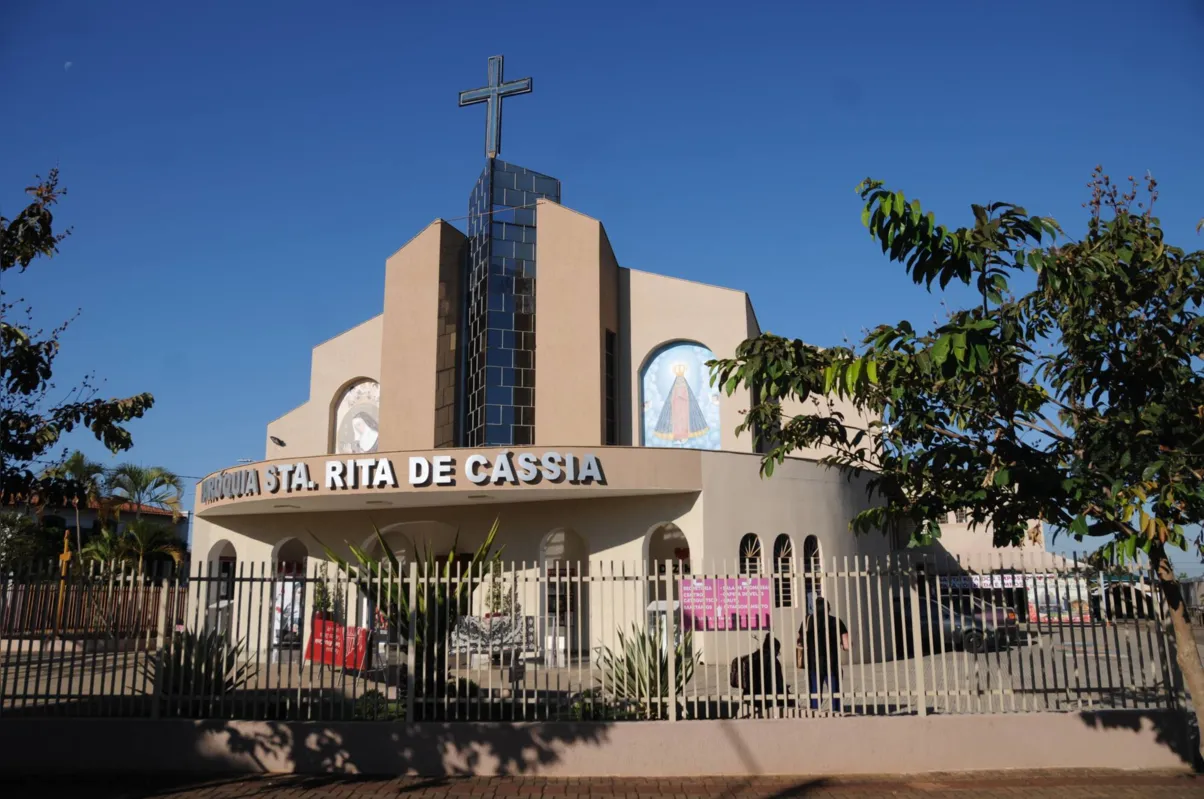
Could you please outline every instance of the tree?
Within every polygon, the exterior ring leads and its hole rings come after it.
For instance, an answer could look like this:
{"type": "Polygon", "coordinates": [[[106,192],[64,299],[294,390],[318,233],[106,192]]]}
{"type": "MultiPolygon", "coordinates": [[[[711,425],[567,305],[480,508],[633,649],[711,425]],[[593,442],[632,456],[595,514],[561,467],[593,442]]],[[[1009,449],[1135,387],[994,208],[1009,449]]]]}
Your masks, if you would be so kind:
{"type": "Polygon", "coordinates": [[[173,531],[162,523],[148,520],[137,519],[127,525],[123,540],[125,555],[136,564],[136,574],[143,575],[146,557],[169,556],[175,564],[179,565],[183,559],[183,549],[178,538],[173,531]]]}
{"type": "Polygon", "coordinates": [[[0,574],[7,574],[14,570],[18,565],[35,561],[42,557],[49,557],[37,521],[27,514],[15,511],[0,511],[0,574]]]}
{"type": "Polygon", "coordinates": [[[972,206],[974,225],[953,230],[941,226],[914,201],[869,179],[858,187],[864,206],[862,219],[889,259],[903,265],[915,283],[943,291],[953,282],[971,287],[978,299],[926,333],[905,321],[872,329],[856,347],[819,348],[767,334],[743,342],[734,358],[714,362],[716,378],[730,394],[740,385],[757,388],[760,399],[738,428],[766,439],[763,474],[798,447],[830,447],[827,463],[855,474],[867,472],[872,505],[850,521],[853,531],[910,529],[916,544],[937,538],[946,513],[964,509],[974,527],[991,520],[996,545],[1018,544],[1032,520],[1042,520],[1080,540],[1095,538],[1103,562],[1126,562],[1144,552],[1168,606],[1180,667],[1198,717],[1204,717],[1204,671],[1166,547],[1188,547],[1186,530],[1204,520],[1204,324],[1198,312],[1204,297],[1204,254],[1168,245],[1154,210],[1157,183],[1148,178],[1143,195],[1132,178],[1123,193],[1098,167],[1092,178],[1086,234],[1079,240],[1067,239],[1056,222],[1007,203],[972,206]],[[784,420],[780,399],[843,396],[876,422],[865,432],[847,430],[841,417],[808,413],[784,420]],[[1013,280],[1032,287],[1013,295],[1013,280]]]}
{"type": "Polygon", "coordinates": [[[101,530],[100,534],[91,538],[81,551],[81,556],[84,561],[98,564],[104,568],[110,568],[127,560],[129,552],[129,540],[106,527],[101,530]]]}
{"type": "Polygon", "coordinates": [[[133,506],[136,518],[140,520],[143,507],[161,508],[172,512],[173,521],[180,517],[183,486],[179,477],[169,470],[157,466],[145,467],[134,464],[122,464],[109,473],[107,480],[111,494],[120,501],[127,502],[133,506]]]}
{"type": "Polygon", "coordinates": [[[96,505],[99,509],[104,483],[105,469],[103,465],[89,459],[81,452],[76,450],[61,464],[45,471],[44,476],[69,480],[80,487],[80,491],[72,493],[70,500],[75,513],[76,551],[81,552],[83,547],[79,508],[81,501],[86,505],[96,505]]]}
{"type": "Polygon", "coordinates": [[[53,451],[64,434],[84,426],[113,453],[127,450],[133,442],[124,424],[143,415],[154,404],[152,395],[145,393],[122,399],[99,399],[94,375],[88,375],[59,399],[52,400],[48,393],[56,387],[52,371],[59,349],[59,339],[70,320],[47,332],[33,326],[31,308],[20,299],[10,300],[10,275],[23,273],[38,260],[52,258],[68,233],[55,233],[52,208],[66,192],[58,186],[57,169],[26,190],[33,200],[11,220],[0,215],[0,274],[5,288],[0,289],[0,377],[4,390],[0,394],[0,506],[66,506],[85,494],[84,487],[71,478],[46,473],[41,465],[55,459],[53,451]]]}

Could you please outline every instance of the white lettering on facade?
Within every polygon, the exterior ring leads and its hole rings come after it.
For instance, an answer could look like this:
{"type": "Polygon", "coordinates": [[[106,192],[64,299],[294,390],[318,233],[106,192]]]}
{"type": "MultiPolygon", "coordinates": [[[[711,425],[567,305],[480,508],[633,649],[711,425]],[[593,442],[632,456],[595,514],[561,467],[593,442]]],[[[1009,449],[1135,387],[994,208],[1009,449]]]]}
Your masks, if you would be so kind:
{"type": "Polygon", "coordinates": [[[300,491],[307,490],[313,487],[310,481],[307,464],[303,462],[295,465],[291,487],[291,491],[300,491]]]}
{"type": "Polygon", "coordinates": [[[342,489],[347,487],[343,477],[344,464],[339,461],[327,461],[325,465],[325,484],[327,489],[342,489]]]}
{"type": "Polygon", "coordinates": [[[427,484],[430,479],[430,463],[424,458],[420,456],[413,456],[409,458],[409,484],[415,486],[422,486],[427,484]]]}
{"type": "Polygon", "coordinates": [[[285,488],[286,493],[291,492],[292,488],[291,481],[291,475],[293,468],[293,464],[282,464],[279,468],[281,477],[281,481],[285,488]]]}
{"type": "Polygon", "coordinates": [[[371,488],[371,471],[376,464],[376,459],[357,459],[356,462],[358,469],[359,487],[371,488]]]}
{"type": "Polygon", "coordinates": [[[378,460],[374,473],[373,486],[375,488],[397,487],[397,482],[392,465],[391,460],[387,458],[382,458],[378,460]]]}
{"type": "Polygon", "coordinates": [[[468,457],[465,462],[465,476],[471,482],[477,485],[484,485],[489,479],[488,475],[484,472],[482,467],[489,467],[488,459],[482,455],[476,454],[468,457]]]}
{"type": "Polygon", "coordinates": [[[516,482],[513,466],[510,459],[510,453],[504,452],[495,460],[491,477],[491,482],[496,485],[500,485],[505,482],[515,484],[516,482]]]}
{"type": "Polygon", "coordinates": [[[555,452],[546,452],[542,458],[542,464],[545,477],[551,482],[558,482],[562,479],[561,456],[555,452]]]}
{"type": "Polygon", "coordinates": [[[518,480],[523,483],[536,483],[542,475],[538,468],[538,462],[535,456],[531,453],[522,453],[517,456],[517,462],[518,466],[517,475],[518,480]]]}
{"type": "MultiPolygon", "coordinates": [[[[261,475],[257,469],[245,469],[213,475],[202,482],[200,500],[202,504],[231,499],[279,493],[282,487],[287,494],[324,489],[330,491],[353,489],[363,490],[397,488],[399,484],[393,463],[389,458],[361,458],[345,460],[326,460],[323,465],[324,476],[321,484],[311,481],[309,464],[302,462],[265,466],[261,475]]],[[[534,485],[546,480],[552,483],[566,482],[576,485],[606,485],[606,478],[600,459],[590,452],[580,456],[549,451],[541,453],[500,451],[493,459],[482,453],[469,454],[463,461],[463,477],[474,486],[534,485]]],[[[413,487],[456,486],[457,459],[450,455],[434,455],[430,457],[412,456],[408,457],[408,482],[413,487]]]]}
{"type": "Polygon", "coordinates": [[[450,456],[442,455],[433,457],[434,474],[433,483],[440,486],[454,485],[454,459],[450,456]]]}
{"type": "Polygon", "coordinates": [[[587,453],[584,457],[581,471],[579,477],[579,482],[584,483],[594,483],[603,484],[605,480],[600,463],[595,455],[587,453]]]}

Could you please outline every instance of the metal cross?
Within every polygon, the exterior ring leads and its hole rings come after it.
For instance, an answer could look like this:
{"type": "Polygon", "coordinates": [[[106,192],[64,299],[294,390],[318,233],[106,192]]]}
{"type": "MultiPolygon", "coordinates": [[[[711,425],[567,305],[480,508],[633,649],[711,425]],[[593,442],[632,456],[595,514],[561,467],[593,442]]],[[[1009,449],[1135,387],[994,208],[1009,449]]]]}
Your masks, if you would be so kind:
{"type": "Polygon", "coordinates": [[[503,82],[503,55],[488,58],[488,83],[486,87],[460,92],[458,105],[462,107],[483,102],[487,103],[486,138],[486,155],[491,158],[499,155],[501,147],[502,99],[509,96],[532,92],[532,79],[528,77],[507,83],[503,82]]]}

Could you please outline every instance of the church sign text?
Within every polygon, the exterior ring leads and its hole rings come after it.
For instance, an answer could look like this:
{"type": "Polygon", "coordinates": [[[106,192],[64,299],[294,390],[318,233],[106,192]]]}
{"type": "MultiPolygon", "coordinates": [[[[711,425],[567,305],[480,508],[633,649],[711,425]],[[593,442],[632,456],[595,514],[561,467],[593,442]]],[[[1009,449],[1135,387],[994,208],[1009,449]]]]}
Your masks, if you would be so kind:
{"type": "Polygon", "coordinates": [[[324,462],[322,473],[312,473],[308,463],[278,464],[262,467],[232,470],[204,479],[201,491],[201,504],[208,504],[221,500],[249,497],[322,491],[332,492],[355,489],[383,489],[398,488],[404,479],[412,487],[455,487],[462,480],[474,486],[536,485],[542,482],[578,485],[606,485],[606,480],[600,459],[591,453],[578,456],[571,453],[544,452],[540,453],[504,451],[496,454],[473,453],[459,462],[453,455],[410,456],[404,466],[387,457],[332,459],[324,462]]]}

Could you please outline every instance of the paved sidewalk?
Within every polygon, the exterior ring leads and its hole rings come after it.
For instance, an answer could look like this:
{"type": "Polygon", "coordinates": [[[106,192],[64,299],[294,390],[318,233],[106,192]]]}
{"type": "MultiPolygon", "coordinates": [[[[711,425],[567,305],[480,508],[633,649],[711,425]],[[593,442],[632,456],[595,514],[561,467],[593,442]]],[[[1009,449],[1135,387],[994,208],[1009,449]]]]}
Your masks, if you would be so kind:
{"type": "Polygon", "coordinates": [[[173,799],[332,799],[336,797],[350,799],[461,797],[492,799],[526,797],[589,797],[593,799],[680,797],[779,799],[790,797],[835,797],[849,799],[889,796],[900,797],[1033,797],[1054,799],[1204,797],[1204,776],[1164,773],[1101,772],[1011,773],[927,775],[922,777],[798,778],[721,779],[717,778],[552,780],[528,778],[506,779],[457,779],[318,777],[183,778],[148,775],[110,775],[76,779],[37,778],[25,781],[0,776],[0,797],[86,797],[90,799],[147,799],[164,796],[173,799]]]}

